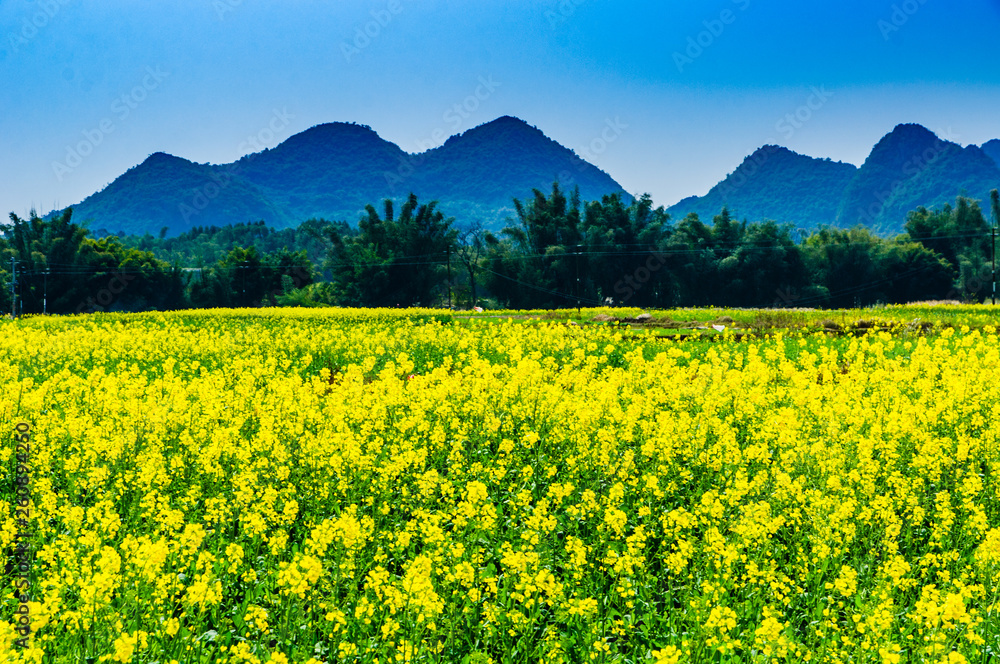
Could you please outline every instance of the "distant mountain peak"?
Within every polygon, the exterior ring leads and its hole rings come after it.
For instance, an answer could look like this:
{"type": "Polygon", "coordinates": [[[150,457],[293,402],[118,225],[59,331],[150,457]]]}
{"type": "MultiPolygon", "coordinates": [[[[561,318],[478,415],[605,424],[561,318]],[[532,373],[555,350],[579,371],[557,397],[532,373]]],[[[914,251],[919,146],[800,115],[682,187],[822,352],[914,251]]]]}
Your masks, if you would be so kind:
{"type": "Polygon", "coordinates": [[[314,138],[327,135],[348,134],[377,134],[370,126],[351,122],[329,122],[315,125],[295,135],[298,136],[305,136],[314,138]]]}
{"type": "Polygon", "coordinates": [[[782,146],[769,144],[757,149],[743,161],[737,169],[730,177],[738,175],[745,176],[747,171],[771,171],[798,167],[809,168],[811,164],[818,162],[825,164],[833,164],[853,170],[855,166],[838,162],[833,162],[829,159],[820,159],[801,154],[782,146]]]}
{"type": "Polygon", "coordinates": [[[853,165],[803,155],[781,146],[770,144],[761,147],[745,158],[741,164],[721,182],[716,185],[703,197],[688,197],[669,208],[668,212],[675,218],[681,218],[692,212],[705,220],[711,219],[727,206],[733,217],[759,221],[765,219],[811,226],[833,223],[837,209],[837,201],[856,171],[853,165]]]}
{"type": "Polygon", "coordinates": [[[533,188],[547,189],[557,180],[567,191],[578,185],[585,200],[599,200],[604,195],[617,193],[630,202],[631,197],[610,175],[577,156],[573,151],[547,136],[539,129],[516,117],[503,116],[449,138],[445,143],[422,154],[420,159],[424,166],[416,177],[431,175],[427,189],[434,197],[467,199],[482,198],[498,208],[513,212],[510,199],[530,196],[533,188]],[[450,173],[448,187],[437,186],[443,183],[439,174],[450,173]]]}
{"type": "Polygon", "coordinates": [[[997,166],[985,151],[975,146],[964,147],[941,137],[919,124],[900,124],[877,143],[845,192],[838,214],[837,223],[844,228],[861,223],[880,232],[900,232],[903,228],[909,211],[921,206],[931,208],[954,202],[956,195],[967,195],[982,199],[1000,178],[997,166]]]}
{"type": "Polygon", "coordinates": [[[628,194],[608,175],[518,117],[503,116],[450,138],[444,145],[413,156],[378,135],[370,126],[349,122],[321,123],[294,135],[275,146],[222,165],[198,164],[159,151],[115,180],[112,185],[75,206],[74,215],[94,219],[94,227],[137,233],[156,232],[165,225],[175,234],[196,225],[222,225],[263,219],[272,227],[287,227],[314,217],[355,222],[368,204],[378,204],[386,198],[399,199],[413,191],[424,201],[438,200],[440,209],[466,223],[478,219],[498,229],[514,211],[512,199],[531,197],[533,189],[547,190],[555,180],[567,189],[578,186],[584,200],[598,200],[611,193],[628,194]]]}
{"type": "Polygon", "coordinates": [[[776,157],[780,159],[798,158],[805,159],[811,159],[813,158],[802,155],[782,146],[772,144],[768,144],[756,150],[744,160],[744,164],[747,162],[762,163],[770,160],[776,157]]]}
{"type": "Polygon", "coordinates": [[[887,134],[886,137],[931,137],[936,138],[936,134],[919,123],[900,123],[895,126],[892,131],[887,134]]]}
{"type": "Polygon", "coordinates": [[[371,144],[385,142],[369,125],[344,122],[332,122],[315,125],[288,138],[275,149],[309,146],[313,147],[318,146],[326,147],[343,142],[359,142],[371,144]]]}
{"type": "Polygon", "coordinates": [[[942,140],[934,132],[919,124],[908,123],[898,125],[878,142],[873,149],[871,154],[875,155],[885,151],[921,149],[925,147],[942,143],[942,140]]]}
{"type": "Polygon", "coordinates": [[[980,149],[986,154],[1000,167],[1000,139],[993,139],[982,145],[980,149]]]}
{"type": "Polygon", "coordinates": [[[158,151],[148,156],[141,164],[148,166],[163,164],[175,164],[179,162],[192,163],[187,160],[161,151],[158,151]]]}
{"type": "Polygon", "coordinates": [[[521,119],[514,116],[502,116],[493,121],[481,125],[478,129],[485,130],[489,129],[496,130],[521,131],[545,136],[543,132],[535,126],[521,119]]]}
{"type": "Polygon", "coordinates": [[[508,140],[513,137],[530,136],[549,140],[541,130],[516,117],[510,116],[502,116],[492,121],[482,124],[449,138],[446,143],[464,139],[491,140],[498,138],[508,140]]]}
{"type": "Polygon", "coordinates": [[[774,144],[767,144],[754,151],[754,155],[765,152],[768,153],[772,153],[779,152],[784,153],[797,154],[791,150],[782,146],[774,144]]]}
{"type": "Polygon", "coordinates": [[[481,126],[497,125],[495,126],[506,125],[519,125],[534,128],[525,121],[515,116],[504,115],[499,117],[492,121],[486,123],[481,126]]]}

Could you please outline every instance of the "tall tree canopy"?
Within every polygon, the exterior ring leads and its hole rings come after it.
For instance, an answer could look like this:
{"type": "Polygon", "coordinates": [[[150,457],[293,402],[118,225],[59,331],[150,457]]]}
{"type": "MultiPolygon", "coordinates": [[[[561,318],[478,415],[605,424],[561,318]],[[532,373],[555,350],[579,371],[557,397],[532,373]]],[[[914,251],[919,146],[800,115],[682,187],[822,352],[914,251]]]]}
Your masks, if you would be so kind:
{"type": "Polygon", "coordinates": [[[430,306],[441,302],[448,272],[447,265],[456,243],[457,231],[451,228],[454,220],[436,209],[437,203],[420,204],[416,195],[411,193],[396,216],[393,201],[384,200],[382,216],[371,204],[366,207],[367,215],[361,219],[356,233],[332,227],[327,232],[331,244],[326,263],[339,300],[344,304],[354,306],[430,306]]]}

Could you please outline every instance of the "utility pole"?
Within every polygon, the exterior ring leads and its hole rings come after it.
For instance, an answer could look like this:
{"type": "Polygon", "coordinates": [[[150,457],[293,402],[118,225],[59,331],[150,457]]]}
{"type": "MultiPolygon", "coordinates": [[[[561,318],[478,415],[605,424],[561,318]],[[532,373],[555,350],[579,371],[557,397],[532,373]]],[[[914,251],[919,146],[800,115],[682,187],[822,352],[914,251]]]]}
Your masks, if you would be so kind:
{"type": "Polygon", "coordinates": [[[450,245],[446,249],[447,260],[448,278],[448,306],[450,310],[452,307],[452,275],[450,257],[450,245]]]}
{"type": "Polygon", "coordinates": [[[43,280],[44,278],[43,299],[43,314],[47,314],[47,277],[49,272],[48,268],[45,269],[43,280]]]}
{"type": "Polygon", "coordinates": [[[996,253],[995,242],[998,222],[1000,222],[1000,193],[996,188],[990,192],[992,225],[991,228],[991,251],[992,273],[992,294],[991,301],[992,305],[996,305],[996,253]]]}
{"type": "Polygon", "coordinates": [[[576,248],[576,288],[577,302],[578,316],[580,313],[581,308],[580,267],[581,245],[577,243],[576,248]]]}
{"type": "Polygon", "coordinates": [[[11,289],[12,317],[15,320],[17,316],[16,301],[16,259],[12,257],[11,260],[12,266],[11,289]]]}

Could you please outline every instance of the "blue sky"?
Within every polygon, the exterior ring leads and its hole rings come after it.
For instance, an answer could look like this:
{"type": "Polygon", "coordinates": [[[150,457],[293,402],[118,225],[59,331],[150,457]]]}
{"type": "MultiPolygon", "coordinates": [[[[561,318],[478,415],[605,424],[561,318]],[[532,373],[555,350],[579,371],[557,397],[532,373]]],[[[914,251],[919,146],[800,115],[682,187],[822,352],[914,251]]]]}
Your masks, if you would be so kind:
{"type": "Polygon", "coordinates": [[[687,195],[704,194],[761,144],[776,143],[808,155],[861,164],[876,141],[900,122],[916,122],[966,146],[1000,136],[1000,0],[845,0],[835,3],[716,0],[665,3],[598,0],[337,0],[178,0],[168,3],[116,0],[0,0],[0,209],[24,215],[32,207],[42,212],[78,202],[151,154],[160,150],[199,162],[225,163],[325,121],[364,123],[409,152],[506,114],[520,117],[603,168],[632,193],[651,193],[656,204],[671,205],[687,195]]]}

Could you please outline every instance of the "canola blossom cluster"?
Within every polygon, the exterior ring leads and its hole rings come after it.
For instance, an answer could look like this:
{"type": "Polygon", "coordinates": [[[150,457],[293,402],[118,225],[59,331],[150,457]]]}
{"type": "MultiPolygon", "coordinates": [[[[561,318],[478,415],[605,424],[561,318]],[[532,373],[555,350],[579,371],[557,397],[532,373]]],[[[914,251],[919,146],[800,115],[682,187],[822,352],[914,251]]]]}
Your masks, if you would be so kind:
{"type": "Polygon", "coordinates": [[[30,643],[19,643],[15,567],[6,565],[0,599],[0,661],[105,663],[548,662],[827,662],[831,663],[984,662],[1000,653],[1000,515],[997,405],[1000,399],[1000,341],[994,328],[838,337],[803,332],[686,342],[655,338],[612,327],[481,317],[454,321],[429,311],[266,310],[28,318],[0,323],[0,425],[4,432],[0,543],[11,561],[19,531],[30,532],[30,643]],[[29,519],[18,518],[15,498],[16,426],[23,421],[31,430],[29,519]]]}

